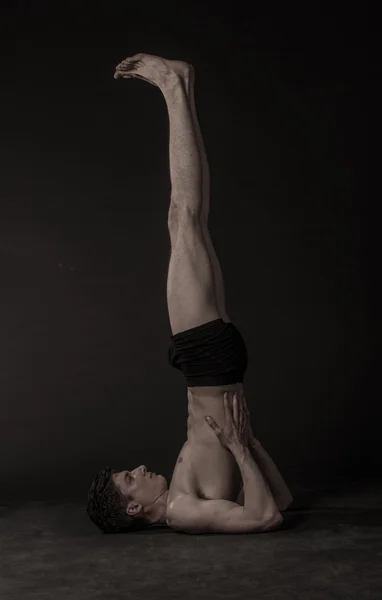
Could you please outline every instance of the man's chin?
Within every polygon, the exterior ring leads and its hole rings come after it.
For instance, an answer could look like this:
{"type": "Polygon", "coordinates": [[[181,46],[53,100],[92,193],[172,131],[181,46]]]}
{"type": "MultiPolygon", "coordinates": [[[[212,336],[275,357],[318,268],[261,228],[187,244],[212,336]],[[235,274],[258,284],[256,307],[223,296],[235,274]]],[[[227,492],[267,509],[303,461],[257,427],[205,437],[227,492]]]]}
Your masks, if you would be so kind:
{"type": "Polygon", "coordinates": [[[161,487],[163,487],[166,491],[168,488],[168,486],[167,481],[165,477],[159,474],[157,474],[156,478],[160,479],[160,481],[161,487]]]}

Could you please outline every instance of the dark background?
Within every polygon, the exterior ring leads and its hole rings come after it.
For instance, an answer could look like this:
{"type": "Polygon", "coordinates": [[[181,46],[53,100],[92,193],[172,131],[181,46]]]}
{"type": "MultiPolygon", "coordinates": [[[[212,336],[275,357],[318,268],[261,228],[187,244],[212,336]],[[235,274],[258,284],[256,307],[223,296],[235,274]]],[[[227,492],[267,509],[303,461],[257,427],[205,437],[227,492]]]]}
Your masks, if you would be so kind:
{"type": "Polygon", "coordinates": [[[107,464],[123,470],[143,464],[169,478],[186,435],[187,402],[185,380],[166,362],[170,331],[166,301],[166,280],[169,251],[167,219],[170,192],[167,109],[160,91],[142,81],[114,81],[114,68],[123,58],[142,52],[191,62],[196,70],[196,103],[210,163],[212,184],[210,230],[224,272],[228,313],[245,338],[250,358],[245,384],[254,430],[288,480],[317,483],[340,477],[371,475],[381,468],[380,390],[377,357],[380,264],[378,256],[378,195],[372,190],[368,136],[378,112],[377,79],[377,30],[364,4],[353,10],[332,3],[328,9],[311,5],[243,4],[162,4],[155,9],[144,3],[107,2],[101,8],[86,2],[16,2],[2,7],[1,21],[0,338],[0,500],[18,502],[34,499],[84,497],[96,471],[107,464]]]}

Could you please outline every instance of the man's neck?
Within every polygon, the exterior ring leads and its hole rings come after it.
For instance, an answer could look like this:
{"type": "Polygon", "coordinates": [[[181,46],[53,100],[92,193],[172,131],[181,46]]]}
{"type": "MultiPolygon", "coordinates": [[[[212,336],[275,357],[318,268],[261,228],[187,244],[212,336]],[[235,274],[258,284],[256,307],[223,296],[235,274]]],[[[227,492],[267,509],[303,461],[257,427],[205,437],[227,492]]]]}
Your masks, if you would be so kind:
{"type": "Polygon", "coordinates": [[[166,524],[167,507],[168,495],[168,489],[164,493],[159,496],[155,502],[155,514],[153,524],[166,524]]]}

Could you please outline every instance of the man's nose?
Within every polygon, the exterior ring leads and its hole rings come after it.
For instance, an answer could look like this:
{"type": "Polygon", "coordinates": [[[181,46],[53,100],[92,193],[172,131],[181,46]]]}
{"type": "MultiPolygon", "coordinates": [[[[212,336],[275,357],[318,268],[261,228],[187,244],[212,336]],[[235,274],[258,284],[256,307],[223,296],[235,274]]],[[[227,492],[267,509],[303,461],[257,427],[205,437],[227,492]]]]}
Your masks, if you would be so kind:
{"type": "Polygon", "coordinates": [[[147,472],[147,469],[145,465],[141,465],[141,467],[140,467],[143,474],[145,476],[147,472]]]}

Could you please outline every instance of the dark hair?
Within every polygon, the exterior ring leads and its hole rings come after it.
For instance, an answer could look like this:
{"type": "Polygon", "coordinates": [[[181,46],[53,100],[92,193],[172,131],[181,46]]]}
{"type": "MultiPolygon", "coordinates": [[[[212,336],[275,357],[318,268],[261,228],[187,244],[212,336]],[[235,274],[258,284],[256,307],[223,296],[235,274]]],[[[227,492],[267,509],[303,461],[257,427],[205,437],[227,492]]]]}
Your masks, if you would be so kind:
{"type": "Polygon", "coordinates": [[[150,526],[142,517],[130,517],[126,512],[129,499],[124,496],[114,482],[112,476],[117,470],[107,467],[99,471],[92,483],[88,495],[87,513],[92,521],[105,533],[115,533],[136,531],[150,526]]]}

